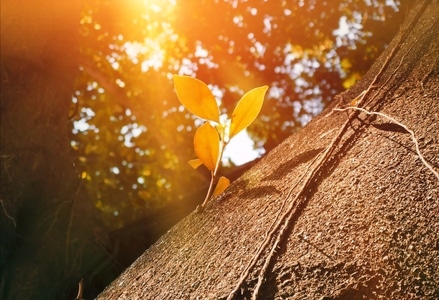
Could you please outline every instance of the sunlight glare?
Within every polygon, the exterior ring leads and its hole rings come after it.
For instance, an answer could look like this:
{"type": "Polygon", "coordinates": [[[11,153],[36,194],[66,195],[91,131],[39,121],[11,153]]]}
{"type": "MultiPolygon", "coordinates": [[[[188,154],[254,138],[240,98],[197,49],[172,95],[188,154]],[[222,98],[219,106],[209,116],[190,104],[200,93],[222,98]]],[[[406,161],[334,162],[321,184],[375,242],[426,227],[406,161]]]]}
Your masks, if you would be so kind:
{"type": "Polygon", "coordinates": [[[224,152],[223,157],[223,164],[226,165],[228,164],[229,160],[236,165],[241,165],[251,161],[263,155],[265,151],[262,149],[254,149],[254,142],[249,136],[246,130],[244,130],[232,138],[227,145],[224,152]]]}

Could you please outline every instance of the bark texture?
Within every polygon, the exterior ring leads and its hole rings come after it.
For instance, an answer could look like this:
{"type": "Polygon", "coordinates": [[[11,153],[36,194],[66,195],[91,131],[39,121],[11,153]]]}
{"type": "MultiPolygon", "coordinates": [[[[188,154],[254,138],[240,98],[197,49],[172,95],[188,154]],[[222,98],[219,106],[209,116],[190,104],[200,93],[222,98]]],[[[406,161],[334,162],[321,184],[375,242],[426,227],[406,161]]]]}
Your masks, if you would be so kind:
{"type": "Polygon", "coordinates": [[[230,186],[222,196],[214,199],[203,213],[193,213],[175,226],[149,249],[116,280],[101,293],[98,299],[228,299],[377,299],[439,299],[439,178],[421,161],[408,131],[385,118],[352,111],[341,112],[333,111],[334,107],[344,107],[365,90],[364,99],[354,105],[391,116],[413,130],[426,161],[435,171],[439,168],[439,1],[416,1],[401,30],[364,78],[350,90],[338,96],[327,110],[298,133],[291,136],[230,186]]]}

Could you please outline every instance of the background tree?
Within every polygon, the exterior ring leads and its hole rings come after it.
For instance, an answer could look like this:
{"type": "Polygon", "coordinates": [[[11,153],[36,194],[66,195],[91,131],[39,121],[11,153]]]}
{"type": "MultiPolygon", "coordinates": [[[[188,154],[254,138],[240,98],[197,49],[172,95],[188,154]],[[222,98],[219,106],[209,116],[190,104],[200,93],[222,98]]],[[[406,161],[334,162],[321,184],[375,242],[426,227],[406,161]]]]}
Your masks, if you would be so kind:
{"type": "Polygon", "coordinates": [[[82,188],[82,182],[75,167],[68,137],[68,114],[78,67],[79,47],[77,43],[80,15],[80,7],[77,1],[62,3],[58,1],[2,1],[1,8],[1,167],[0,229],[1,245],[0,251],[1,289],[0,299],[63,299],[76,288],[82,275],[87,272],[94,278],[93,271],[100,268],[107,257],[108,238],[106,232],[96,221],[90,199],[82,188]]]}
{"type": "Polygon", "coordinates": [[[167,233],[101,294],[98,299],[118,298],[239,299],[436,299],[439,295],[439,271],[437,267],[439,217],[439,174],[438,119],[439,104],[437,100],[439,84],[438,21],[439,5],[438,1],[417,1],[401,30],[365,76],[347,92],[340,94],[328,109],[303,129],[289,137],[235,182],[202,213],[193,213],[167,233]],[[345,111],[337,111],[338,108],[350,107],[345,111]]]}

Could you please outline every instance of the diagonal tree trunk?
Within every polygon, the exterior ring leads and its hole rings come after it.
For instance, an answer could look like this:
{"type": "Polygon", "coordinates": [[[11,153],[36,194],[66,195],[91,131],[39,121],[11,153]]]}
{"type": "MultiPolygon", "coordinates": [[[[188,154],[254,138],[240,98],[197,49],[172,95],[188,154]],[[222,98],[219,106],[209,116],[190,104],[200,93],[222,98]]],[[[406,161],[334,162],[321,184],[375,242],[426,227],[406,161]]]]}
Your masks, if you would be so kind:
{"type": "Polygon", "coordinates": [[[298,133],[291,136],[230,186],[223,195],[213,200],[203,213],[193,213],[173,228],[149,249],[100,295],[98,299],[418,299],[434,299],[439,297],[439,175],[439,38],[439,1],[416,1],[401,30],[371,69],[356,86],[335,98],[332,106],[298,133]],[[352,108],[345,111],[333,110],[350,105],[386,115],[370,115],[352,108]],[[413,132],[419,147],[418,152],[411,135],[401,124],[413,132]]]}

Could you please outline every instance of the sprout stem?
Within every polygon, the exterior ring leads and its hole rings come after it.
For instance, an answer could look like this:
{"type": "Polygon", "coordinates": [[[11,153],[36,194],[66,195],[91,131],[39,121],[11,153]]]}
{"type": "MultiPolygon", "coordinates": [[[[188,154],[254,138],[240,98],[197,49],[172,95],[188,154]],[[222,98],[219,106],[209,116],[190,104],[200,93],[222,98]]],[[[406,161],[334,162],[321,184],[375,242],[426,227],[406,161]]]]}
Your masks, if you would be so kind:
{"type": "Polygon", "coordinates": [[[208,191],[204,200],[202,204],[197,210],[199,212],[203,211],[204,208],[207,203],[208,200],[210,199],[214,189],[213,189],[215,181],[216,181],[217,177],[218,170],[220,166],[224,150],[227,143],[224,139],[222,136],[220,146],[218,159],[216,163],[214,171],[211,172],[211,179],[208,191]]]}

